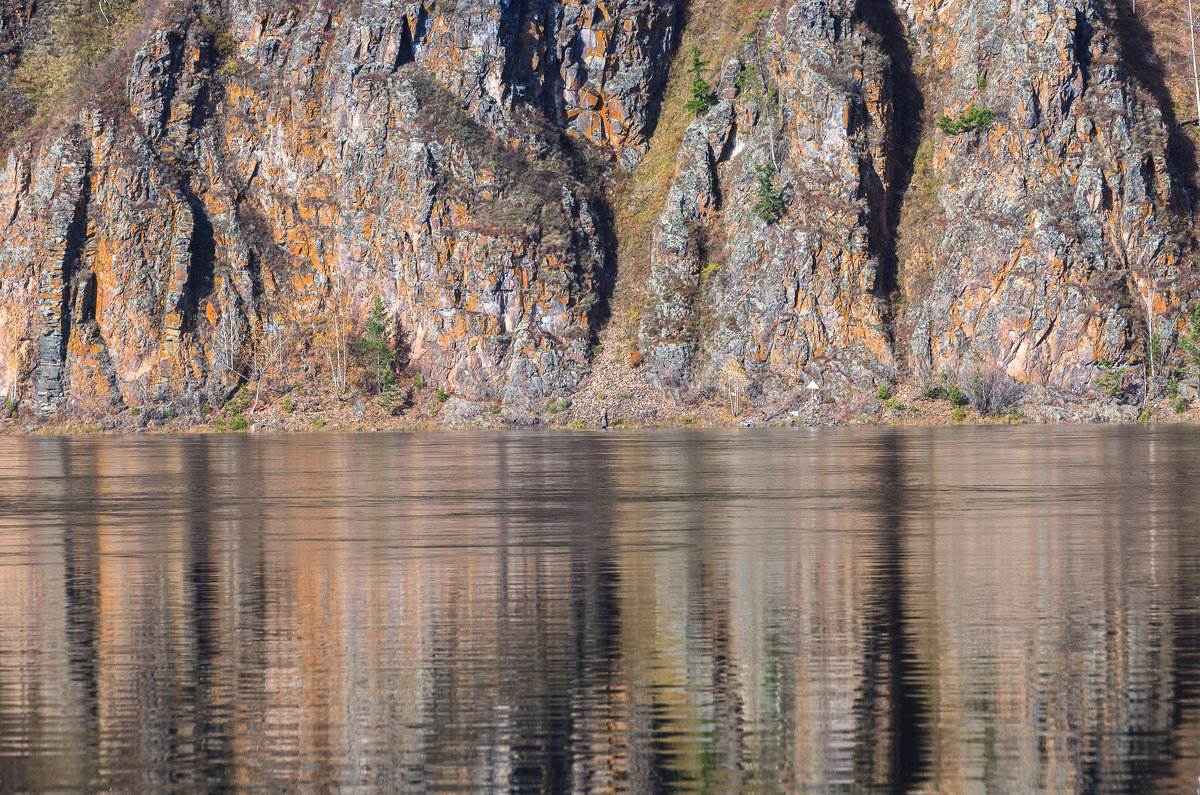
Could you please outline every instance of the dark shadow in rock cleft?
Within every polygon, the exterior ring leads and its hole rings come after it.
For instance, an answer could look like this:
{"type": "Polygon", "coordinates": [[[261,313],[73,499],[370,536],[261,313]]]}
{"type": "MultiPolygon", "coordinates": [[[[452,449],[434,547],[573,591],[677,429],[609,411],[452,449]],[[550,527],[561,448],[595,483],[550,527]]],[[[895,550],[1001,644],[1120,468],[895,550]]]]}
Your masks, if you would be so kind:
{"type": "Polygon", "coordinates": [[[859,0],[855,12],[876,39],[876,44],[889,60],[888,78],[891,86],[894,117],[893,137],[889,144],[886,167],[887,173],[881,176],[887,187],[882,193],[880,207],[875,208],[880,215],[871,230],[871,247],[880,262],[875,284],[875,295],[884,302],[884,317],[887,335],[894,345],[894,315],[899,296],[900,264],[897,248],[897,231],[906,194],[913,176],[916,153],[921,141],[925,100],[915,75],[912,55],[904,25],[891,0],[859,0]]]}
{"type": "MultiPolygon", "coordinates": [[[[1151,96],[1160,112],[1167,131],[1167,160],[1171,175],[1183,185],[1183,195],[1176,195],[1175,200],[1184,204],[1178,210],[1190,209],[1198,196],[1197,171],[1197,154],[1194,142],[1183,130],[1185,124],[1200,122],[1189,119],[1181,123],[1177,118],[1175,105],[1168,86],[1164,62],[1155,49],[1153,33],[1135,12],[1128,0],[1115,0],[1111,7],[1116,17],[1111,23],[1117,35],[1122,63],[1131,75],[1151,96]]],[[[1085,56],[1080,52],[1081,62],[1085,56]]]]}
{"type": "Polygon", "coordinates": [[[185,179],[178,185],[193,214],[193,230],[189,247],[189,266],[183,292],[184,298],[183,327],[187,330],[193,329],[200,300],[212,291],[214,284],[214,279],[216,248],[214,231],[205,206],[185,179]]]}

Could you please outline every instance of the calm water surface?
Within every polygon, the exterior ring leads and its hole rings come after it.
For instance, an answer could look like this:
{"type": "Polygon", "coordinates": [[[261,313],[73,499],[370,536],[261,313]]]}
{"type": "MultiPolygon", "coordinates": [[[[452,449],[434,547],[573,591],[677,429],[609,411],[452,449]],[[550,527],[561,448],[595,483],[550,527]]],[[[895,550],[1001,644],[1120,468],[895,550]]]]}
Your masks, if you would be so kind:
{"type": "Polygon", "coordinates": [[[539,433],[0,439],[0,790],[294,788],[316,783],[409,790],[908,790],[1200,790],[1200,434],[1187,428],[1023,428],[739,432],[539,433]]]}

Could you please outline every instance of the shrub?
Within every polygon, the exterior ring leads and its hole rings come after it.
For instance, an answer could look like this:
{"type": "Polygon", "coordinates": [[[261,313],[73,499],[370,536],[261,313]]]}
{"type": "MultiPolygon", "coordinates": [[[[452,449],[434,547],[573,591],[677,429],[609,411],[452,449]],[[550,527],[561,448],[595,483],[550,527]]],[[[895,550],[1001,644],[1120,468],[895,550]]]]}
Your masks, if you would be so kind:
{"type": "Polygon", "coordinates": [[[681,421],[683,425],[692,425],[695,421],[695,417],[686,416],[688,417],[683,417],[681,421]]]}
{"type": "Polygon", "coordinates": [[[1184,332],[1179,339],[1179,346],[1183,354],[1186,365],[1185,373],[1196,379],[1198,389],[1200,389],[1200,302],[1195,306],[1191,316],[1186,323],[1184,332]]]}
{"type": "Polygon", "coordinates": [[[318,416],[312,419],[312,424],[316,427],[321,428],[325,427],[327,423],[324,417],[318,416]]]}
{"type": "Polygon", "coordinates": [[[402,392],[398,386],[394,382],[386,385],[377,400],[377,405],[392,415],[401,408],[404,404],[406,396],[402,392]]]}
{"type": "Polygon", "coordinates": [[[282,403],[282,407],[283,411],[290,414],[294,412],[295,408],[295,404],[291,396],[286,396],[282,403]]]}
{"type": "Polygon", "coordinates": [[[994,120],[994,113],[991,109],[971,105],[968,109],[954,118],[944,114],[937,121],[938,128],[943,134],[953,136],[976,131],[990,127],[994,120]]]}
{"type": "Polygon", "coordinates": [[[953,422],[960,423],[964,421],[966,416],[965,409],[961,406],[955,406],[951,412],[951,418],[953,422]]]}
{"type": "Polygon", "coordinates": [[[1172,398],[1178,397],[1179,393],[1179,382],[1176,375],[1172,374],[1169,380],[1168,387],[1168,396],[1172,398]]]}
{"type": "Polygon", "coordinates": [[[448,395],[446,391],[443,387],[438,387],[436,394],[436,398],[439,403],[445,403],[448,399],[448,395]]]}
{"type": "Polygon", "coordinates": [[[227,403],[226,408],[231,414],[242,414],[249,405],[249,397],[242,393],[236,395],[227,403]]]}
{"type": "Polygon", "coordinates": [[[228,425],[229,430],[234,431],[245,431],[248,427],[248,420],[244,415],[238,414],[231,418],[228,425]]]}
{"type": "Polygon", "coordinates": [[[892,397],[892,392],[890,387],[887,383],[880,385],[876,393],[878,399],[885,401],[892,397]]]}
{"type": "Polygon", "coordinates": [[[947,391],[947,399],[954,407],[964,407],[968,402],[968,398],[957,384],[951,384],[947,391]]]}
{"type": "Polygon", "coordinates": [[[500,403],[494,403],[491,408],[491,412],[493,415],[497,415],[501,414],[502,408],[500,403]]]}
{"type": "Polygon", "coordinates": [[[897,397],[888,397],[884,402],[884,406],[889,409],[894,410],[903,408],[899,401],[897,397]]]}
{"type": "Polygon", "coordinates": [[[1186,412],[1188,407],[1186,400],[1182,397],[1176,397],[1174,401],[1173,408],[1177,414],[1182,414],[1186,412]]]}
{"type": "Polygon", "coordinates": [[[417,389],[421,389],[424,385],[422,374],[418,372],[413,377],[413,386],[417,389]]]}
{"type": "Polygon", "coordinates": [[[175,418],[176,414],[174,406],[168,406],[166,413],[166,420],[172,420],[175,418]]]}
{"type": "Polygon", "coordinates": [[[783,190],[774,184],[776,169],[773,164],[756,165],[756,197],[751,209],[757,217],[769,224],[773,224],[781,217],[786,207],[783,190]]]}
{"type": "Polygon", "coordinates": [[[130,408],[130,412],[131,416],[138,416],[140,413],[140,409],[137,405],[130,408]]]}
{"type": "Polygon", "coordinates": [[[757,69],[750,65],[747,65],[741,70],[736,81],[737,88],[741,91],[745,91],[757,88],[759,83],[759,75],[757,69]]]}
{"type": "Polygon", "coordinates": [[[993,367],[983,368],[975,366],[960,389],[967,400],[982,417],[988,414],[1004,414],[1013,408],[1020,397],[1020,390],[1015,381],[1002,371],[993,367]]]}

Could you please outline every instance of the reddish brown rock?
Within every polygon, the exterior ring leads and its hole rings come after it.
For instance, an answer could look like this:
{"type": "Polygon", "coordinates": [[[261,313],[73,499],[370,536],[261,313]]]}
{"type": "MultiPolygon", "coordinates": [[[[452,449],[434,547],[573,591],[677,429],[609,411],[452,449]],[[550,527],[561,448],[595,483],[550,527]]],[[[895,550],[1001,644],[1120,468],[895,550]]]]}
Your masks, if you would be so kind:
{"type": "MultiPolygon", "coordinates": [[[[9,110],[0,138],[0,390],[43,412],[105,412],[162,401],[197,410],[251,379],[270,340],[286,339],[284,377],[333,393],[344,388],[347,339],[379,297],[395,327],[400,366],[469,401],[497,401],[532,410],[578,389],[621,262],[615,262],[608,179],[639,160],[652,136],[682,17],[675,2],[555,0],[361,3],[238,0],[218,6],[152,3],[81,78],[60,107],[38,106],[12,78],[65,4],[10,4],[0,11],[0,110],[9,110]]],[[[805,400],[809,380],[866,386],[881,379],[996,370],[1035,390],[1091,397],[1101,354],[1138,368],[1152,330],[1169,358],[1194,292],[1184,167],[1145,77],[1131,77],[1127,19],[1099,2],[865,3],[826,0],[780,3],[725,38],[743,42],[715,81],[715,102],[684,134],[673,185],[649,241],[650,273],[634,361],[657,388],[674,396],[735,387],[753,401],[805,400]]]]}

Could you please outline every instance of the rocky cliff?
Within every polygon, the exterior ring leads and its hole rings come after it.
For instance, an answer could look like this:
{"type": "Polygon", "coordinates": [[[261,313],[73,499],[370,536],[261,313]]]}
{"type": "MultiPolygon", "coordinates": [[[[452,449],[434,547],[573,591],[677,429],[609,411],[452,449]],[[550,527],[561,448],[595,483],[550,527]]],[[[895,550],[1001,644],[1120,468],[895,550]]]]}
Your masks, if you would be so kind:
{"type": "Polygon", "coordinates": [[[681,148],[676,185],[656,228],[652,253],[652,307],[643,328],[652,378],[662,385],[720,383],[722,372],[746,373],[750,388],[795,392],[795,381],[822,375],[928,378],[935,374],[996,373],[1039,393],[1093,394],[1099,357],[1142,362],[1151,328],[1165,357],[1192,291],[1187,189],[1175,176],[1186,164],[1172,162],[1166,123],[1149,90],[1131,75],[1118,28],[1131,24],[1110,6],[1082,3],[879,4],[826,1],[777,9],[750,38],[763,40],[737,89],[722,88],[722,100],[691,126],[681,148]],[[782,188],[786,206],[776,216],[753,212],[764,166],[782,188]],[[764,114],[763,93],[778,92],[778,109],[764,114]]]}
{"type": "Polygon", "coordinates": [[[1029,395],[1095,398],[1099,361],[1145,370],[1172,362],[1192,297],[1191,162],[1167,96],[1144,67],[1154,54],[1131,9],[1102,2],[739,2],[735,21],[690,63],[685,45],[712,18],[684,0],[206,1],[6,4],[0,19],[0,392],[43,414],[111,414],[156,403],[195,413],[274,371],[275,396],[303,382],[342,398],[368,386],[356,368],[362,323],[378,297],[385,310],[396,369],[468,400],[527,413],[572,396],[597,377],[595,353],[623,293],[641,296],[629,317],[637,377],[677,404],[733,393],[753,404],[787,405],[807,397],[807,382],[864,391],[887,379],[1005,377],[1029,395]],[[670,139],[666,86],[696,81],[694,119],[678,139],[676,166],[646,241],[620,246],[614,221],[651,143],[670,139]]]}

